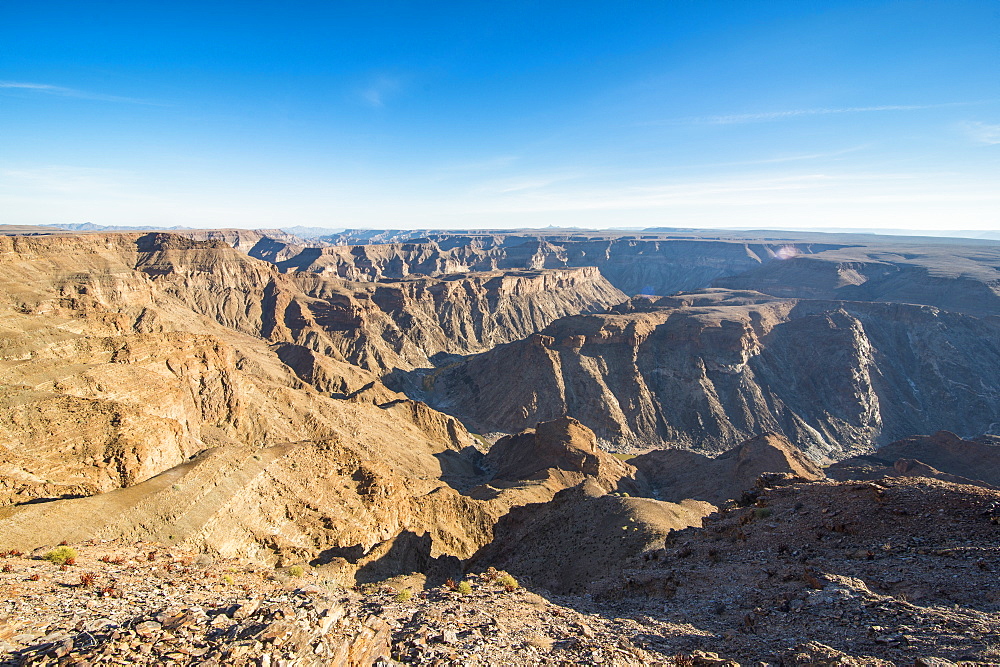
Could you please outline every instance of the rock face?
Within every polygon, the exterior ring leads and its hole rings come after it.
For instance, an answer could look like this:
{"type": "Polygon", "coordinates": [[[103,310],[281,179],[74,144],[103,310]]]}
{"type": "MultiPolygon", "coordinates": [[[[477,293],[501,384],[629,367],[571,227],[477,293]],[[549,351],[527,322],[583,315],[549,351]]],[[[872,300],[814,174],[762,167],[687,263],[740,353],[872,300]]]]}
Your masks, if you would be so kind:
{"type": "Polygon", "coordinates": [[[761,265],[741,274],[717,278],[713,286],[741,290],[749,289],[781,297],[925,304],[949,311],[983,315],[1000,315],[1000,271],[997,267],[997,251],[994,247],[948,248],[913,245],[893,250],[882,250],[863,247],[831,250],[814,256],[803,255],[761,265]]]}
{"type": "Polygon", "coordinates": [[[657,450],[630,459],[630,463],[643,473],[657,498],[674,502],[689,498],[706,501],[718,506],[728,500],[739,499],[742,492],[753,489],[761,475],[771,473],[782,475],[788,479],[803,481],[814,481],[826,478],[824,473],[786,438],[772,434],[763,434],[747,441],[715,458],[710,458],[698,453],[684,450],[657,450]]]}
{"type": "Polygon", "coordinates": [[[566,314],[602,310],[625,299],[624,295],[607,283],[595,269],[479,274],[470,274],[442,279],[420,278],[400,283],[354,284],[339,279],[308,274],[281,275],[270,265],[227,250],[220,241],[192,242],[175,236],[150,234],[137,240],[143,255],[136,257],[136,268],[151,277],[161,290],[182,299],[189,307],[230,328],[275,342],[290,343],[380,373],[394,369],[429,365],[428,358],[441,352],[468,354],[519,338],[566,314]]]}
{"type": "MultiPolygon", "coordinates": [[[[367,245],[338,245],[326,247],[303,247],[273,241],[251,252],[254,256],[273,261],[284,271],[306,271],[338,276],[353,281],[399,280],[412,275],[440,276],[471,271],[530,270],[577,267],[596,267],[617,288],[629,295],[640,294],[664,295],[706,286],[715,278],[737,274],[757,267],[775,257],[784,244],[779,243],[682,239],[649,239],[572,236],[483,235],[467,236],[442,234],[403,243],[390,242],[367,245]]],[[[822,244],[803,244],[803,252],[817,252],[842,246],[822,244]]],[[[358,237],[342,237],[354,243],[358,237]]]]}
{"type": "Polygon", "coordinates": [[[432,365],[428,359],[437,354],[467,354],[486,350],[537,331],[559,317],[572,313],[601,311],[626,299],[623,294],[610,285],[595,268],[478,273],[440,278],[418,278],[402,282],[373,284],[351,283],[312,274],[296,274],[291,277],[302,294],[286,312],[284,320],[289,327],[296,330],[295,341],[327,355],[339,355],[357,365],[378,372],[432,365]]]}
{"type": "Polygon", "coordinates": [[[635,493],[647,491],[645,481],[637,478],[637,470],[597,447],[595,433],[574,419],[564,417],[548,422],[540,423],[533,429],[502,438],[492,446],[481,465],[493,476],[488,484],[473,489],[471,493],[477,497],[493,497],[499,494],[501,489],[527,482],[538,482],[553,492],[578,485],[586,480],[607,492],[616,491],[635,493]]]}
{"type": "Polygon", "coordinates": [[[676,445],[720,452],[764,431],[784,435],[814,459],[837,459],[867,451],[912,433],[945,427],[961,432],[986,432],[1000,419],[998,375],[1000,352],[992,341],[1000,339],[999,321],[914,305],[773,298],[753,292],[709,290],[653,300],[637,298],[607,314],[564,317],[535,335],[428,374],[416,395],[458,416],[480,432],[512,432],[567,413],[593,429],[601,440],[615,447],[676,445]]]}

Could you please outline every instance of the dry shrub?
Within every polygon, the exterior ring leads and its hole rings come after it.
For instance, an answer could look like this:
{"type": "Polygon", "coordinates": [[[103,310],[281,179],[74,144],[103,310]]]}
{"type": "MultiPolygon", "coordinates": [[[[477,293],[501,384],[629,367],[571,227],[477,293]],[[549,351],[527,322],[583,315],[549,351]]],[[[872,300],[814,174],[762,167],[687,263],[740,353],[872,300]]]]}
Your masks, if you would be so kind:
{"type": "Polygon", "coordinates": [[[55,564],[63,566],[73,563],[78,555],[77,551],[73,548],[65,545],[61,545],[45,554],[43,558],[55,564]]]}

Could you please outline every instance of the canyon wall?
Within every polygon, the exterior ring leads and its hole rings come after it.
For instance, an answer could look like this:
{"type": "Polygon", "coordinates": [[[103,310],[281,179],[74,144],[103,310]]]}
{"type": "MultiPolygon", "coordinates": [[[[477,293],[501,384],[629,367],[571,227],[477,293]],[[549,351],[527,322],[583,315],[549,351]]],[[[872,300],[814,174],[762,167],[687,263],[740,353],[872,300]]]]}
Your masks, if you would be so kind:
{"type": "Polygon", "coordinates": [[[842,458],[912,434],[946,429],[968,434],[983,433],[1000,425],[1000,321],[915,305],[775,298],[752,292],[710,290],[655,300],[637,298],[607,314],[564,317],[533,336],[429,373],[422,370],[419,384],[400,382],[400,386],[466,421],[474,430],[510,432],[565,414],[581,420],[611,447],[679,446],[717,453],[761,432],[782,433],[817,460],[842,458]]]}
{"type": "MultiPolygon", "coordinates": [[[[714,279],[744,272],[769,262],[786,246],[782,243],[702,240],[694,239],[652,239],[588,237],[542,238],[515,235],[503,236],[442,236],[405,242],[303,248],[272,241],[251,251],[251,255],[274,262],[282,271],[306,271],[334,275],[354,281],[398,280],[414,274],[438,276],[475,271],[585,267],[597,267],[612,285],[629,295],[642,294],[664,295],[706,286],[714,279]]],[[[842,246],[826,244],[799,244],[797,252],[815,253],[842,246]]]]}

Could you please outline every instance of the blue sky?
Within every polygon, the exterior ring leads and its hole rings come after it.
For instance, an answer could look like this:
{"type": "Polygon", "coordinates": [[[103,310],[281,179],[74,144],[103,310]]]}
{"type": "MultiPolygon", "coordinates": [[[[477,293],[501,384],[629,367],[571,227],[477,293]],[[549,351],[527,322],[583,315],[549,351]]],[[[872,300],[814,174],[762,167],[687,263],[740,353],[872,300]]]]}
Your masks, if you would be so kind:
{"type": "Polygon", "coordinates": [[[301,225],[330,227],[725,226],[1000,229],[1000,4],[997,0],[918,2],[848,2],[663,0],[649,3],[540,2],[172,3],[0,2],[0,224],[66,223],[266,227],[301,225]]]}

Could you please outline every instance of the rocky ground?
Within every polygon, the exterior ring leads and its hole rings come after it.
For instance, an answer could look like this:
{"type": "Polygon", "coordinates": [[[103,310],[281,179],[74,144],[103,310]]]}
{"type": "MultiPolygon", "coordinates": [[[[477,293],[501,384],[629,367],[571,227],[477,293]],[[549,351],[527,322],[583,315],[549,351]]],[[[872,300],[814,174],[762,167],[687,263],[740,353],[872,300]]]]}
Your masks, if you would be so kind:
{"type": "Polygon", "coordinates": [[[864,482],[819,482],[766,488],[706,520],[705,526],[676,532],[664,547],[628,560],[584,595],[556,595],[489,569],[443,585],[430,585],[418,574],[347,590],[324,580],[321,570],[270,569],[148,543],[94,543],[78,545],[74,563],[63,567],[30,554],[7,554],[0,561],[0,665],[42,664],[431,665],[899,665],[1000,664],[1000,550],[996,538],[1000,514],[997,491],[912,478],[864,482]]]}

